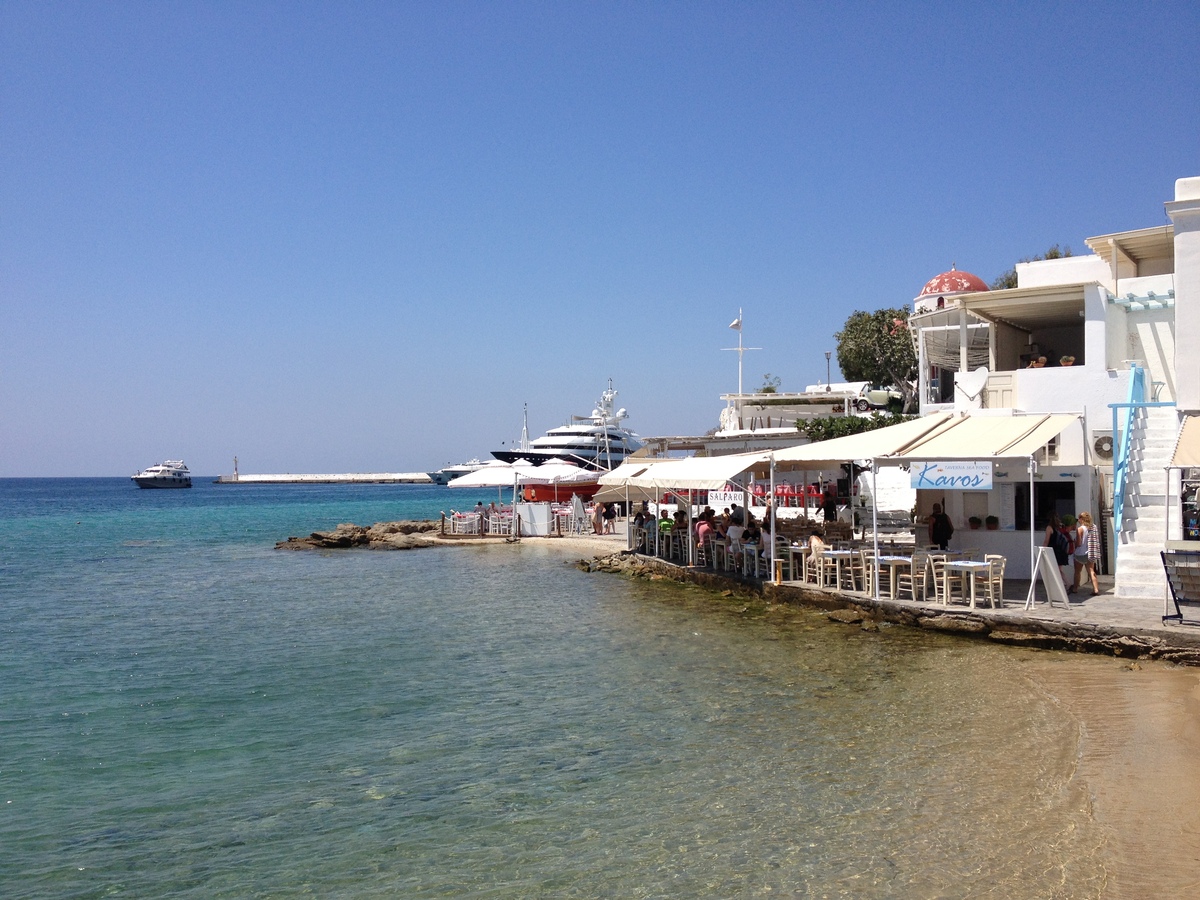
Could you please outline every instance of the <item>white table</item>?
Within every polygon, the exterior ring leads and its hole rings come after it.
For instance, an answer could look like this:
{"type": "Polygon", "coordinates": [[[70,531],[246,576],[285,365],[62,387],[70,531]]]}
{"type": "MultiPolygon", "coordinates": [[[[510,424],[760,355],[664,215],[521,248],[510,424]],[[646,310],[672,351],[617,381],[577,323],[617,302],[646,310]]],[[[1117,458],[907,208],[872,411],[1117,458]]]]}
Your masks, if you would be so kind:
{"type": "Polygon", "coordinates": [[[912,560],[911,556],[893,555],[881,555],[875,558],[881,570],[886,565],[889,569],[889,598],[895,601],[897,594],[897,569],[906,566],[911,566],[912,560]]]}
{"type": "Polygon", "coordinates": [[[835,584],[839,590],[842,584],[841,580],[842,566],[842,561],[850,562],[855,551],[847,550],[826,550],[822,552],[822,556],[833,561],[835,565],[835,584]]]}
{"type": "MultiPolygon", "coordinates": [[[[990,574],[991,562],[984,562],[964,560],[955,560],[944,562],[944,573],[959,572],[970,577],[970,606],[973,610],[976,606],[976,578],[979,573],[990,574]]],[[[949,601],[948,584],[943,584],[943,594],[949,601]]]]}

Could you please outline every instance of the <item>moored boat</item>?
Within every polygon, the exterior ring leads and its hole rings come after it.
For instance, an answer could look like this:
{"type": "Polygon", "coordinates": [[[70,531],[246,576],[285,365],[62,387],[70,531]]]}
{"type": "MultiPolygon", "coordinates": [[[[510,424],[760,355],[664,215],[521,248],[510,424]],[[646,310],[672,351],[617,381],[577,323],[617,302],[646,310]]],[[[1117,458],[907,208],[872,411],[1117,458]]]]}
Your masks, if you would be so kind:
{"type": "Polygon", "coordinates": [[[552,460],[566,460],[591,469],[606,471],[616,467],[644,445],[637,434],[621,426],[621,422],[629,416],[626,409],[615,409],[616,392],[610,381],[596,408],[587,416],[573,416],[568,424],[550,429],[546,434],[531,441],[528,440],[527,427],[523,427],[521,442],[513,448],[491,452],[493,456],[505,462],[513,462],[524,459],[538,466],[552,460]]]}
{"type": "Polygon", "coordinates": [[[158,488],[192,488],[191,474],[183,460],[167,460],[161,463],[151,466],[131,476],[131,480],[141,488],[145,489],[158,488]]]}
{"type": "Polygon", "coordinates": [[[435,471],[427,472],[428,476],[434,484],[445,485],[454,479],[478,470],[486,464],[475,458],[457,465],[447,466],[435,471]]]}

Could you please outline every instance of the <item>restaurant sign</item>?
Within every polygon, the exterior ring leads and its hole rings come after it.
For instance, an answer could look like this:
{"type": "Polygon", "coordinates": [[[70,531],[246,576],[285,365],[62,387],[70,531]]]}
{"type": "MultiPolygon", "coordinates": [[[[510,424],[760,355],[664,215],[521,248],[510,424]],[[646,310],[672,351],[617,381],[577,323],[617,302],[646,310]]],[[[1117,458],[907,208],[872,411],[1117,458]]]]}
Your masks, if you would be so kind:
{"type": "Polygon", "coordinates": [[[951,462],[921,462],[912,464],[910,470],[911,487],[915,489],[991,490],[993,486],[992,465],[990,461],[955,461],[951,462]]]}

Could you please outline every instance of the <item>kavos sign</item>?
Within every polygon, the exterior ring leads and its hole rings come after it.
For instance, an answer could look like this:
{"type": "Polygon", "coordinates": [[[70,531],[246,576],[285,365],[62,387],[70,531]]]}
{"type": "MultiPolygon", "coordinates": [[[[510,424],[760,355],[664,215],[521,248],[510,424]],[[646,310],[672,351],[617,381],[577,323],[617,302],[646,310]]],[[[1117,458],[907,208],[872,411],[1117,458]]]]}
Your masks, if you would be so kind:
{"type": "Polygon", "coordinates": [[[930,462],[912,463],[910,470],[910,486],[915,489],[992,490],[992,464],[989,460],[981,462],[930,462]]]}

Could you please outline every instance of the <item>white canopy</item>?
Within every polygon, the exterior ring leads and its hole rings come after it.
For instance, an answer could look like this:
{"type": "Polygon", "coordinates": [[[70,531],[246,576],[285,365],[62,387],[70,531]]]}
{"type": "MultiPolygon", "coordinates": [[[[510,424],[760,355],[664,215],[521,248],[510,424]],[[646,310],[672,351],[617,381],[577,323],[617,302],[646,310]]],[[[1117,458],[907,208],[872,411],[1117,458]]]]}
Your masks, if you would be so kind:
{"type": "Polygon", "coordinates": [[[566,484],[595,482],[599,474],[596,470],[583,468],[576,464],[564,461],[546,462],[539,466],[534,467],[527,473],[521,475],[521,482],[527,484],[566,484]]]}
{"type": "Polygon", "coordinates": [[[712,457],[694,457],[653,461],[642,460],[628,461],[599,479],[602,486],[624,486],[650,488],[658,487],[680,489],[720,490],[733,478],[751,468],[755,463],[767,459],[764,454],[756,452],[712,457]]]}
{"type": "Polygon", "coordinates": [[[524,460],[511,463],[494,460],[477,470],[452,480],[446,485],[451,488],[508,487],[513,486],[516,481],[524,479],[537,468],[524,460]]]}

